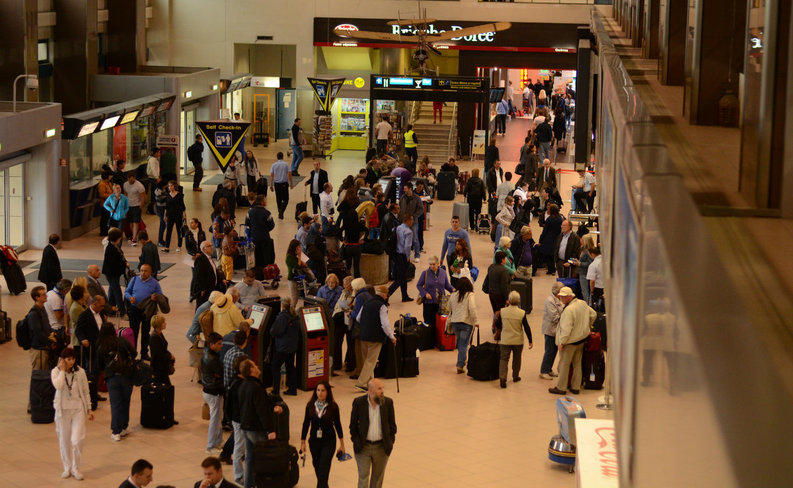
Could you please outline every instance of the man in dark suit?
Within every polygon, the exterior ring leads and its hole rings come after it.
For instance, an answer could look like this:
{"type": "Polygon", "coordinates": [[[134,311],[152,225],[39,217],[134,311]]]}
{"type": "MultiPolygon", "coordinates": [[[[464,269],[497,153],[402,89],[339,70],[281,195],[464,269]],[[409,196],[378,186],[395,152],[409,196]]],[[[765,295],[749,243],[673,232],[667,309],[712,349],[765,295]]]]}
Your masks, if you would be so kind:
{"type": "MultiPolygon", "coordinates": [[[[546,157],[543,161],[543,165],[537,170],[537,177],[536,186],[537,190],[541,192],[544,188],[549,187],[553,188],[555,191],[557,188],[557,181],[556,170],[551,167],[551,161],[546,157]]],[[[545,202],[544,198],[541,193],[542,206],[544,206],[545,202]]]]}
{"type": "Polygon", "coordinates": [[[106,300],[102,295],[95,295],[90,306],[79,315],[76,323],[74,333],[79,343],[79,348],[77,356],[80,360],[80,365],[85,369],[87,376],[94,382],[90,385],[89,392],[91,397],[92,409],[96,409],[97,401],[103,401],[107,399],[100,396],[96,387],[101,367],[97,364],[97,340],[99,331],[106,318],[105,314],[106,300]]]}
{"type": "Polygon", "coordinates": [[[234,488],[237,486],[223,478],[222,467],[220,460],[216,457],[211,456],[204,459],[201,465],[203,469],[204,477],[202,480],[195,483],[194,488],[234,488]]]}
{"type": "Polygon", "coordinates": [[[213,249],[213,244],[209,241],[205,241],[201,243],[201,253],[198,254],[194,262],[194,270],[191,285],[191,295],[195,300],[197,309],[202,304],[207,301],[210,293],[214,290],[224,291],[224,282],[212,257],[213,249]]]}
{"type": "Polygon", "coordinates": [[[305,186],[311,186],[310,192],[311,196],[313,213],[317,214],[320,207],[320,193],[324,191],[324,186],[328,181],[328,174],[324,169],[320,169],[320,163],[318,160],[314,160],[313,165],[313,169],[305,183],[305,186]]]}
{"type": "Polygon", "coordinates": [[[143,488],[149,485],[153,480],[153,465],[144,459],[139,459],[132,465],[130,477],[121,484],[118,488],[143,488]]]}
{"type": "Polygon", "coordinates": [[[49,244],[43,250],[38,276],[38,280],[43,283],[48,291],[53,289],[57,283],[63,278],[60,263],[56,249],[61,240],[59,234],[51,234],[49,237],[49,244]]]}
{"type": "Polygon", "coordinates": [[[91,264],[86,268],[87,293],[93,300],[97,296],[101,296],[104,300],[105,305],[103,311],[104,315],[112,315],[116,313],[118,309],[116,306],[111,306],[107,304],[108,300],[107,292],[98,280],[101,275],[101,270],[99,266],[95,264],[91,264]]]}
{"type": "Polygon", "coordinates": [[[493,195],[498,187],[504,180],[504,172],[501,166],[501,161],[496,161],[493,166],[486,174],[486,181],[485,181],[489,198],[493,195]]]}
{"type": "Polygon", "coordinates": [[[556,268],[560,277],[567,278],[572,277],[572,272],[576,268],[567,261],[572,258],[578,259],[580,252],[580,238],[577,233],[572,232],[572,225],[571,221],[566,219],[562,222],[561,227],[562,231],[557,238],[555,244],[554,257],[556,260],[556,268]]]}
{"type": "Polygon", "coordinates": [[[350,426],[350,436],[353,443],[356,461],[358,468],[358,487],[382,487],[387,462],[394,445],[397,429],[393,404],[393,400],[384,396],[384,385],[380,379],[371,379],[368,384],[368,394],[354,399],[352,407],[350,426]]]}

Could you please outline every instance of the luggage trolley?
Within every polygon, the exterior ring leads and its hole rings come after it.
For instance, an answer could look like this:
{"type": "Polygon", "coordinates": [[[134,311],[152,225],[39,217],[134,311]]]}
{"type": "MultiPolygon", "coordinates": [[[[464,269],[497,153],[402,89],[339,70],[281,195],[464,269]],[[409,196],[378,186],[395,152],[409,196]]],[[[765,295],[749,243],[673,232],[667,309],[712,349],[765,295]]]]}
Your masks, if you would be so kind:
{"type": "Polygon", "coordinates": [[[552,437],[548,447],[548,456],[551,461],[567,466],[570,473],[574,472],[576,459],[576,447],[575,418],[587,418],[582,404],[573,397],[568,395],[557,399],[557,421],[559,425],[559,434],[552,437]]]}

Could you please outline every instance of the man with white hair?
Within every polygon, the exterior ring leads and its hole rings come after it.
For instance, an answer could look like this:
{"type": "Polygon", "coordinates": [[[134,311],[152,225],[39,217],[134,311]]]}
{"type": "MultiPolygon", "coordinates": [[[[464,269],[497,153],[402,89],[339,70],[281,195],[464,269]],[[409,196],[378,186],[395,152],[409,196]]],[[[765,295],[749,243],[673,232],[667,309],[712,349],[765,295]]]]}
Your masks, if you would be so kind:
{"type": "Polygon", "coordinates": [[[590,334],[590,328],[596,317],[596,312],[583,301],[576,298],[571,288],[563,286],[557,295],[565,307],[560,317],[559,326],[557,331],[556,340],[560,354],[559,365],[559,377],[557,386],[549,389],[549,393],[565,395],[567,386],[569,369],[572,364],[573,372],[570,383],[570,393],[579,394],[582,378],[582,358],[584,346],[590,334]]]}
{"type": "Polygon", "coordinates": [[[557,281],[552,285],[551,294],[545,299],[543,312],[542,327],[545,343],[544,353],[541,365],[539,378],[546,380],[551,380],[558,375],[552,371],[553,364],[557,354],[556,335],[562,311],[564,310],[564,305],[558,298],[559,291],[563,288],[563,284],[557,281]]]}

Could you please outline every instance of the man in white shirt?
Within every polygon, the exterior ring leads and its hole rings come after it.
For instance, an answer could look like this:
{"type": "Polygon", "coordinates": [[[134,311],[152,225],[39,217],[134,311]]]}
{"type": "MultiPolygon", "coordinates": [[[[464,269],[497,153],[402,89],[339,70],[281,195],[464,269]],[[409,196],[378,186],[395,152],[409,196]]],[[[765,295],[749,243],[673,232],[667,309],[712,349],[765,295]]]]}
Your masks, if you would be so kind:
{"type": "Polygon", "coordinates": [[[595,258],[590,265],[587,272],[587,279],[589,283],[591,294],[591,304],[597,308],[601,308],[595,305],[603,298],[604,292],[604,283],[602,267],[602,258],[600,248],[601,247],[597,246],[590,250],[590,254],[595,258]]]}
{"type": "Polygon", "coordinates": [[[141,221],[141,209],[145,203],[146,199],[146,190],[143,184],[136,180],[135,172],[131,170],[128,174],[128,180],[123,187],[124,192],[127,196],[129,204],[129,209],[125,220],[131,225],[131,236],[130,240],[132,247],[137,245],[136,239],[140,221],[141,221]]]}
{"type": "Polygon", "coordinates": [[[65,313],[64,304],[65,295],[70,292],[72,284],[71,280],[62,279],[57,283],[55,288],[47,292],[47,299],[44,306],[49,322],[51,329],[55,330],[59,330],[63,328],[65,323],[64,318],[65,313]]]}
{"type": "Polygon", "coordinates": [[[514,90],[512,86],[512,81],[509,81],[508,84],[506,91],[508,105],[509,109],[508,113],[512,116],[514,116],[514,109],[513,104],[514,90]]]}
{"type": "MultiPolygon", "coordinates": [[[[504,205],[505,198],[515,189],[515,185],[511,182],[512,176],[512,172],[506,172],[504,176],[504,181],[497,186],[495,194],[497,198],[497,212],[501,211],[504,205]]],[[[517,196],[517,190],[515,190],[515,196],[517,196]]]]}
{"type": "Polygon", "coordinates": [[[150,204],[147,212],[150,214],[155,214],[153,206],[154,206],[154,190],[161,181],[161,169],[160,164],[161,152],[161,148],[154,148],[152,153],[147,162],[146,172],[150,182],[150,196],[149,200],[150,204]]]}
{"type": "Polygon", "coordinates": [[[394,444],[397,430],[395,419],[393,400],[385,396],[383,382],[373,378],[367,383],[368,393],[353,400],[350,425],[350,436],[353,443],[356,462],[358,469],[358,488],[381,488],[383,484],[385,469],[394,444]]]}
{"type": "Polygon", "coordinates": [[[334,212],[334,205],[332,193],[333,189],[331,182],[324,183],[323,191],[319,194],[320,204],[320,211],[323,233],[325,233],[329,224],[331,224],[334,220],[333,216],[334,212]]]}
{"type": "Polygon", "coordinates": [[[514,190],[513,196],[517,204],[522,206],[526,202],[528,198],[528,183],[526,180],[522,180],[519,186],[514,190]]]}
{"type": "Polygon", "coordinates": [[[580,177],[579,182],[574,186],[576,189],[573,194],[574,199],[576,203],[576,210],[580,213],[591,213],[596,193],[595,189],[596,185],[595,175],[582,169],[577,171],[580,177]]]}
{"type": "Polygon", "coordinates": [[[383,115],[383,120],[377,124],[375,131],[375,136],[377,143],[377,150],[378,154],[386,154],[388,147],[388,141],[392,133],[392,127],[390,123],[387,115],[383,115]]]}

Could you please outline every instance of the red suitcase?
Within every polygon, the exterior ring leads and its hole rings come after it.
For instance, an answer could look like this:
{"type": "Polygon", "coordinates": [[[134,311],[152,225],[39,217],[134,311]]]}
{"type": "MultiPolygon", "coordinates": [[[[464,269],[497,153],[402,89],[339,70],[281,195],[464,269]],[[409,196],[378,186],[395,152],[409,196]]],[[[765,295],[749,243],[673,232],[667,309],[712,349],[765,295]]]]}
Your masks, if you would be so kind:
{"type": "Polygon", "coordinates": [[[444,351],[456,349],[456,335],[447,335],[445,332],[446,323],[449,315],[436,314],[436,344],[439,350],[444,351]]]}

